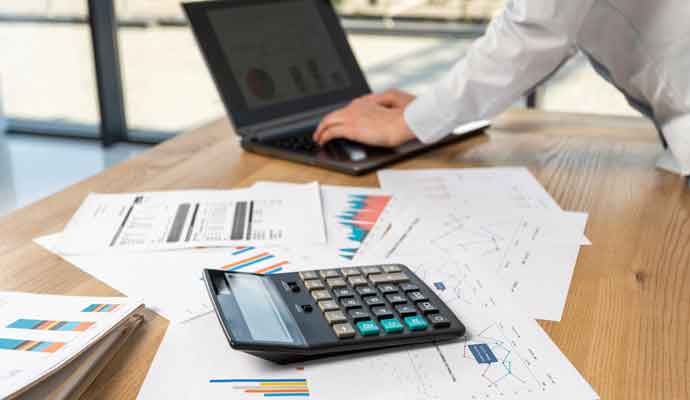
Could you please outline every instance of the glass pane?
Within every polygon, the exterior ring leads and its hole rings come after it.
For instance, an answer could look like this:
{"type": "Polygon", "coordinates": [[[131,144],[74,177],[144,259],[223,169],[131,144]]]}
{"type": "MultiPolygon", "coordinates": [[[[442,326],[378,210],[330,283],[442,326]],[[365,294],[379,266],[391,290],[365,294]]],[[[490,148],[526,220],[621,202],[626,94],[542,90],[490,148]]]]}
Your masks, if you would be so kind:
{"type": "Polygon", "coordinates": [[[0,4],[0,46],[2,53],[0,64],[1,95],[4,111],[9,119],[47,122],[51,125],[65,123],[86,129],[95,134],[96,125],[99,119],[91,38],[88,25],[83,23],[87,8],[85,0],[54,1],[26,0],[3,0],[0,4]]]}
{"type": "Polygon", "coordinates": [[[161,131],[170,135],[199,125],[224,115],[224,109],[189,27],[181,25],[183,18],[180,1],[120,1],[116,2],[118,17],[125,24],[119,29],[120,49],[125,94],[126,112],[130,129],[143,131],[138,134],[146,137],[146,131],[161,131]],[[177,25],[144,24],[136,27],[136,22],[149,21],[171,21],[175,21],[177,25]]]}

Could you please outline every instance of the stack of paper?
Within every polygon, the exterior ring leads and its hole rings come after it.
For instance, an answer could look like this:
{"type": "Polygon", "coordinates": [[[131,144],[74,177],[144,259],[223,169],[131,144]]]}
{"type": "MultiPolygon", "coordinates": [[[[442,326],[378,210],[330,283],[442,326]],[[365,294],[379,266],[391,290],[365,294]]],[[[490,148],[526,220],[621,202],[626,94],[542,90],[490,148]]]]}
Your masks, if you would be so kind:
{"type": "Polygon", "coordinates": [[[560,320],[580,246],[590,244],[584,234],[588,215],[563,211],[532,175],[524,168],[457,169],[453,170],[383,171],[378,175],[383,189],[262,182],[231,195],[214,193],[213,198],[232,198],[216,209],[206,201],[208,192],[186,192],[186,200],[176,194],[167,206],[142,207],[132,223],[124,221],[129,210],[138,209],[137,196],[123,195],[115,207],[86,204],[74,219],[87,221],[90,215],[115,215],[102,235],[82,222],[71,223],[63,234],[36,239],[39,243],[91,274],[130,296],[139,296],[172,322],[139,396],[143,399],[216,397],[246,399],[270,395],[266,388],[280,388],[280,396],[328,399],[364,398],[439,399],[597,399],[597,395],[533,319],[560,320]],[[444,299],[469,329],[467,342],[414,347],[311,362],[302,365],[280,366],[231,349],[214,315],[200,277],[203,267],[267,274],[333,266],[401,261],[410,267],[444,299]],[[197,204],[204,215],[224,222],[226,228],[198,226],[193,217],[197,204]],[[253,201],[274,205],[252,218],[236,204],[253,201]],[[100,239],[81,243],[79,237],[90,230],[100,239]],[[263,234],[247,234],[248,217],[263,234]],[[239,224],[244,226],[244,235],[239,239],[231,233],[239,224]],[[344,376],[358,385],[342,385],[344,376]],[[165,286],[158,283],[162,272],[166,276],[165,286]]]}
{"type": "Polygon", "coordinates": [[[0,292],[0,361],[0,399],[13,396],[28,389],[66,365],[112,331],[142,306],[141,302],[131,301],[125,298],[81,297],[46,295],[12,292],[0,292]]]}

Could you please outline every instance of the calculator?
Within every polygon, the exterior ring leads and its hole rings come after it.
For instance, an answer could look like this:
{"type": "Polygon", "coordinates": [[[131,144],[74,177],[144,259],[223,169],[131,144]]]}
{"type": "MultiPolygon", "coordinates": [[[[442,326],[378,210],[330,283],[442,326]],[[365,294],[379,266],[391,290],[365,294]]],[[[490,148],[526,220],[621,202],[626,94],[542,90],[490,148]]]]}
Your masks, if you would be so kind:
{"type": "Polygon", "coordinates": [[[205,269],[204,278],[216,313],[231,347],[264,359],[283,364],[362,351],[429,342],[436,342],[461,338],[465,333],[465,327],[443,301],[406,266],[397,264],[350,267],[265,275],[205,269]]]}

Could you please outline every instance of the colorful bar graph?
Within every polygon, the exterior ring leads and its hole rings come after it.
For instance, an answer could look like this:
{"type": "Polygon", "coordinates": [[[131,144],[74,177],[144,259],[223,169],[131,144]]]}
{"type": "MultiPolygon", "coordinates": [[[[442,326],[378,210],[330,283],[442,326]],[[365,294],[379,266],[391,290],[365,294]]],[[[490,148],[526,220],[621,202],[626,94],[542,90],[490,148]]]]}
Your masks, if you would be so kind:
{"type": "Polygon", "coordinates": [[[25,351],[49,353],[54,353],[66,344],[63,342],[57,342],[39,341],[15,339],[0,338],[0,350],[6,350],[25,351]]]}
{"type": "Polygon", "coordinates": [[[81,332],[87,330],[96,323],[94,322],[64,321],[38,320],[32,319],[19,319],[6,326],[6,328],[20,329],[37,330],[66,331],[77,331],[81,332]]]}
{"type": "Polygon", "coordinates": [[[231,248],[230,256],[232,261],[218,269],[229,271],[237,271],[268,275],[282,271],[284,266],[290,263],[286,260],[282,260],[274,254],[268,251],[251,246],[238,246],[231,248]]]}
{"type": "MultiPolygon", "coordinates": [[[[348,198],[346,209],[340,212],[337,216],[338,223],[348,231],[347,238],[352,241],[360,244],[364,241],[390,200],[391,196],[383,195],[350,194],[348,198]]],[[[340,257],[350,260],[353,259],[359,247],[340,248],[340,257]]]]}
{"type": "Polygon", "coordinates": [[[211,379],[208,383],[228,383],[233,384],[232,388],[242,392],[260,397],[309,397],[309,391],[308,384],[306,379],[211,379]]]}
{"type": "Polygon", "coordinates": [[[116,310],[120,305],[121,304],[91,304],[82,310],[81,312],[112,312],[116,310]]]}

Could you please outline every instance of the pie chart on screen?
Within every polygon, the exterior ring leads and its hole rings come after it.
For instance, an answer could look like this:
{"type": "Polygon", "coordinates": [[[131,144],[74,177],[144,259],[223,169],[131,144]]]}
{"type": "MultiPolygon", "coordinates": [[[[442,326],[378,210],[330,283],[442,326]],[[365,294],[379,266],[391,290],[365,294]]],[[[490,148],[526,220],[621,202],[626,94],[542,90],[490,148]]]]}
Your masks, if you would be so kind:
{"type": "Polygon", "coordinates": [[[275,95],[275,83],[269,73],[259,68],[252,68],[248,70],[245,78],[247,86],[254,96],[262,100],[271,100],[275,95]]]}

